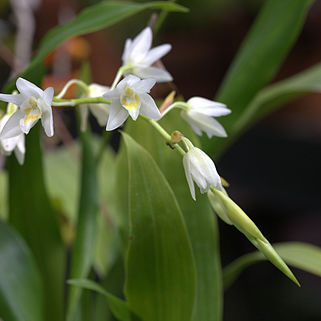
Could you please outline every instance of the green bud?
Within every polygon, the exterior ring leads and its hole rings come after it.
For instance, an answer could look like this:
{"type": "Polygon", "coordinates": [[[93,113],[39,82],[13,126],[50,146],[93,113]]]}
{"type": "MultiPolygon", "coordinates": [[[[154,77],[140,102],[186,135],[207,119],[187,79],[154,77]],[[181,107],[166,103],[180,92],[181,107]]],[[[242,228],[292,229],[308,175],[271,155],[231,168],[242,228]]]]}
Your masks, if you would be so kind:
{"type": "Polygon", "coordinates": [[[264,241],[256,239],[252,239],[251,236],[247,236],[248,238],[257,249],[275,266],[296,284],[300,287],[300,284],[292,272],[286,264],[274,249],[267,239],[264,241]]]}
{"type": "MultiPolygon", "coordinates": [[[[219,191],[215,189],[210,189],[216,197],[217,203],[220,202],[220,206],[225,208],[224,212],[228,218],[230,222],[232,222],[242,233],[246,233],[252,236],[253,238],[262,240],[262,241],[266,240],[262,234],[255,224],[244,212],[226,193],[219,191]]],[[[221,211],[221,215],[222,213],[224,211],[221,211]]]]}
{"type": "Polygon", "coordinates": [[[244,212],[239,206],[230,199],[225,190],[221,191],[212,188],[208,193],[208,197],[212,206],[214,210],[222,220],[229,224],[232,224],[246,236],[251,242],[267,259],[296,284],[299,286],[301,286],[291,271],[266,238],[262,234],[255,224],[244,212]]]}
{"type": "MultiPolygon", "coordinates": [[[[227,210],[221,198],[215,193],[214,193],[210,190],[209,190],[207,195],[211,205],[215,213],[226,223],[230,225],[234,225],[233,224],[229,218],[228,215],[227,210]]],[[[225,190],[224,191],[226,194],[225,190]]]]}

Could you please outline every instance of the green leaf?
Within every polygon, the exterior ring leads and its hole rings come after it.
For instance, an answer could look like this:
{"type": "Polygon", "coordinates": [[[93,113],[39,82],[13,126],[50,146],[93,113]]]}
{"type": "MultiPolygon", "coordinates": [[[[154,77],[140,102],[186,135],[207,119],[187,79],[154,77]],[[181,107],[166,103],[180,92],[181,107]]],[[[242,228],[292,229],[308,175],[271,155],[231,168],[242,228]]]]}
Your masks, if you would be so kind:
{"type": "Polygon", "coordinates": [[[244,111],[239,119],[235,123],[231,134],[235,135],[250,126],[255,122],[284,104],[308,92],[316,92],[321,93],[321,63],[320,63],[312,67],[285,80],[276,83],[258,92],[258,93],[244,111]]]}
{"type": "Polygon", "coordinates": [[[69,284],[86,289],[94,291],[99,293],[106,297],[109,306],[112,312],[117,319],[121,321],[131,321],[131,313],[126,302],[123,301],[118,298],[105,290],[103,287],[96,283],[90,280],[86,279],[72,279],[68,281],[69,284]]]}
{"type": "Polygon", "coordinates": [[[195,297],[195,271],[193,255],[183,218],[172,190],[150,154],[130,137],[124,133],[123,135],[127,151],[129,176],[129,202],[130,238],[126,263],[126,273],[125,292],[130,309],[143,320],[163,321],[167,320],[186,321],[191,320],[195,297]]]}
{"type": "Polygon", "coordinates": [[[52,51],[64,41],[72,37],[90,33],[106,28],[139,12],[148,9],[161,9],[169,11],[186,12],[187,9],[179,5],[165,1],[161,1],[145,3],[104,1],[84,9],[82,12],[69,22],[54,28],[48,32],[41,42],[36,55],[30,63],[26,70],[20,76],[28,78],[29,72],[38,64],[42,62],[46,55],[52,51]]]}
{"type": "MultiPolygon", "coordinates": [[[[145,121],[138,119],[136,122],[128,121],[126,126],[126,131],[138,142],[146,149],[150,152],[170,184],[184,216],[192,246],[195,261],[197,277],[197,294],[193,314],[193,320],[202,321],[212,321],[221,320],[223,297],[221,267],[220,261],[218,231],[216,218],[213,214],[208,201],[207,197],[198,193],[196,203],[192,198],[190,194],[183,167],[181,155],[174,151],[166,145],[162,137],[145,121]]],[[[161,120],[160,124],[169,132],[176,130],[180,131],[187,137],[192,140],[194,145],[199,146],[199,142],[196,136],[190,127],[180,116],[179,111],[173,111],[161,120]]]]}
{"type": "Polygon", "coordinates": [[[36,265],[33,257],[30,251],[24,242],[17,233],[12,230],[9,226],[0,220],[0,319],[8,321],[44,321],[44,309],[43,290],[39,271],[36,265]]]}
{"type": "Polygon", "coordinates": [[[56,215],[51,206],[48,197],[44,180],[42,158],[40,143],[40,121],[30,132],[26,138],[26,156],[24,165],[20,166],[13,155],[8,159],[9,177],[9,221],[19,232],[25,240],[32,251],[41,274],[44,287],[45,310],[46,314],[45,319],[49,321],[59,321],[63,319],[63,285],[65,261],[65,255],[56,215]]]}
{"type": "MultiPolygon", "coordinates": [[[[250,102],[259,90],[273,78],[297,38],[302,27],[308,10],[314,0],[285,0],[279,1],[271,0],[267,0],[255,21],[255,22],[243,43],[226,76],[217,96],[217,100],[226,104],[233,111],[229,116],[221,118],[220,121],[226,129],[228,134],[232,131],[234,125],[242,114],[245,108],[250,102]]],[[[228,141],[227,139],[218,139],[214,142],[204,138],[204,142],[209,150],[214,151],[222,149],[228,141]]]]}
{"type": "Polygon", "coordinates": [[[45,163],[45,172],[46,180],[48,183],[48,192],[51,199],[55,202],[59,204],[59,209],[66,217],[72,221],[76,221],[77,203],[79,196],[78,186],[80,185],[80,163],[77,158],[78,156],[79,144],[73,144],[68,146],[68,148],[63,147],[59,147],[47,153],[46,154],[44,159],[45,163]]]}
{"type": "MultiPolygon", "coordinates": [[[[273,245],[275,249],[284,260],[288,264],[294,267],[298,268],[316,275],[321,277],[321,248],[315,246],[310,244],[305,243],[293,242],[289,242],[287,243],[281,243],[273,245]]],[[[224,282],[224,287],[227,288],[234,282],[245,268],[253,264],[267,259],[259,252],[254,252],[243,256],[239,258],[227,266],[224,270],[223,278],[224,282]]]]}
{"type": "MultiPolygon", "coordinates": [[[[76,235],[76,239],[73,247],[70,278],[83,278],[87,277],[94,259],[94,250],[96,238],[97,227],[98,195],[96,171],[96,164],[91,144],[91,136],[89,131],[80,134],[82,145],[82,163],[81,186],[77,223],[76,235]]],[[[76,317],[77,309],[81,292],[79,288],[71,288],[69,296],[68,309],[68,320],[74,320],[76,317]]]]}

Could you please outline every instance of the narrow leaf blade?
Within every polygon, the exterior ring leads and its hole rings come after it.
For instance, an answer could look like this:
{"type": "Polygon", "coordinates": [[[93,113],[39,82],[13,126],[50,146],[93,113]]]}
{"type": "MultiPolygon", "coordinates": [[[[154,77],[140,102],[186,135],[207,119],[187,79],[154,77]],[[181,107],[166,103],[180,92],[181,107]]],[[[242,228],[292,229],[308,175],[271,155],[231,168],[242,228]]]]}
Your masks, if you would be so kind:
{"type": "Polygon", "coordinates": [[[96,283],[90,280],[86,279],[72,279],[68,281],[69,284],[85,289],[91,290],[97,292],[106,297],[109,306],[112,312],[117,319],[121,321],[131,321],[131,313],[128,307],[127,303],[121,300],[105,290],[103,287],[96,283]]]}
{"type": "MultiPolygon", "coordinates": [[[[232,130],[234,125],[246,107],[250,102],[258,91],[273,78],[297,38],[305,20],[307,10],[314,0],[285,0],[281,1],[267,0],[256,19],[254,24],[243,43],[240,50],[232,64],[217,95],[217,100],[226,104],[233,111],[230,115],[220,120],[229,135],[232,130]]],[[[204,137],[203,142],[212,151],[220,150],[228,143],[229,139],[216,139],[215,144],[204,137]]]]}
{"type": "Polygon", "coordinates": [[[290,101],[304,94],[311,92],[321,93],[321,63],[320,63],[312,67],[285,80],[276,83],[261,90],[258,93],[244,111],[240,117],[236,122],[231,133],[234,136],[241,132],[256,122],[263,117],[290,101]]]}
{"type": "MultiPolygon", "coordinates": [[[[83,278],[87,277],[94,259],[94,250],[96,237],[97,225],[98,201],[98,196],[96,170],[96,164],[91,144],[91,136],[89,132],[80,133],[82,145],[82,164],[81,187],[77,223],[77,233],[75,243],[73,249],[71,268],[71,278],[83,278]]],[[[74,320],[79,302],[81,292],[79,288],[72,287],[70,291],[69,299],[68,318],[70,320],[74,320]]]]}

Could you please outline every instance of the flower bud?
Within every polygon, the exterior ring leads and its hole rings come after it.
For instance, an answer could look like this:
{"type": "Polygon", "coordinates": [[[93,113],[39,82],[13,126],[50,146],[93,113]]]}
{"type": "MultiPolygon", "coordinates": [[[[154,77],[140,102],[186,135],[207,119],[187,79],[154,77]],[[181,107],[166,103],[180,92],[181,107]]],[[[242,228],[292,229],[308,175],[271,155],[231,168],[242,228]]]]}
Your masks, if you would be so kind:
{"type": "Polygon", "coordinates": [[[224,212],[228,218],[242,233],[246,233],[252,236],[253,238],[262,240],[262,241],[266,240],[262,234],[255,224],[244,212],[227,194],[221,191],[215,190],[211,190],[215,196],[216,200],[219,200],[220,205],[226,210],[224,212]]]}
{"type": "Polygon", "coordinates": [[[300,284],[292,272],[286,264],[274,249],[270,243],[265,238],[265,241],[256,239],[257,240],[253,239],[252,240],[249,238],[253,245],[256,246],[259,251],[275,266],[296,284],[300,287],[300,284]]]}
{"type": "Polygon", "coordinates": [[[299,286],[301,285],[299,283],[291,271],[266,238],[262,234],[255,224],[244,212],[237,204],[232,201],[224,190],[222,191],[211,189],[208,193],[209,200],[214,210],[220,218],[228,224],[232,224],[245,235],[256,248],[275,266],[295,283],[299,286]]]}
{"type": "MultiPolygon", "coordinates": [[[[218,194],[211,192],[213,191],[209,190],[207,195],[211,205],[215,213],[226,223],[230,225],[233,225],[232,221],[229,219],[227,210],[223,202],[219,196],[216,195],[218,194]]],[[[223,191],[225,193],[226,193],[224,189],[223,191]]]]}

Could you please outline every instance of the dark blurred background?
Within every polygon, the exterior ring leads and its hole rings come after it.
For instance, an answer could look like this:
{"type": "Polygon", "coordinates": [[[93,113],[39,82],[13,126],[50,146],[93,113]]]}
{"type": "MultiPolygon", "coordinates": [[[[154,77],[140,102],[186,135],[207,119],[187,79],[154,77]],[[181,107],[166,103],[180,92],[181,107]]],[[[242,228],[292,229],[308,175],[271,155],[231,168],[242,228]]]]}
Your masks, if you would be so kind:
{"type": "MultiPolygon", "coordinates": [[[[230,147],[217,164],[219,171],[230,183],[229,194],[255,221],[267,237],[274,242],[295,241],[309,242],[321,247],[321,103],[321,95],[311,94],[298,99],[261,121],[230,147]]],[[[230,64],[252,23],[263,1],[245,0],[187,0],[178,2],[191,9],[189,14],[170,14],[154,43],[168,42],[173,45],[172,51],[162,60],[173,76],[178,92],[187,99],[195,95],[213,98],[230,64]]],[[[303,287],[299,289],[270,264],[261,263],[247,269],[230,289],[226,292],[224,308],[224,320],[229,321],[241,320],[252,321],[278,320],[307,321],[321,320],[321,279],[298,270],[294,270],[303,287]]],[[[57,89],[68,79],[76,76],[82,62],[89,59],[92,67],[93,81],[106,85],[111,84],[117,70],[121,63],[120,59],[125,38],[134,37],[148,23],[150,12],[130,19],[107,30],[69,40],[46,59],[47,74],[44,86],[54,85],[57,89]]],[[[321,1],[316,1],[309,12],[302,33],[273,82],[291,76],[321,61],[321,1]]],[[[70,19],[82,8],[98,2],[94,0],[25,0],[33,3],[35,15],[34,49],[49,29],[70,19]]],[[[9,0],[0,0],[0,86],[4,84],[14,69],[18,71],[24,66],[15,64],[13,56],[15,37],[17,30],[15,14],[9,0]]],[[[221,248],[223,265],[228,264],[239,256],[254,250],[250,243],[234,229],[220,222],[221,248]]],[[[154,94],[161,96],[169,91],[168,85],[159,85],[154,94]]],[[[69,122],[68,113],[59,111],[56,118],[69,122]]],[[[59,139],[66,140],[74,132],[68,133],[59,139]]]]}

